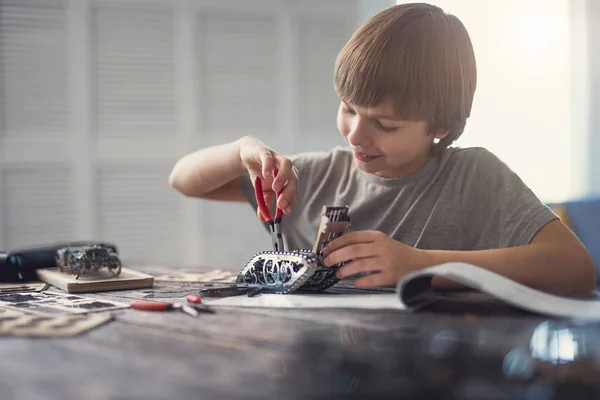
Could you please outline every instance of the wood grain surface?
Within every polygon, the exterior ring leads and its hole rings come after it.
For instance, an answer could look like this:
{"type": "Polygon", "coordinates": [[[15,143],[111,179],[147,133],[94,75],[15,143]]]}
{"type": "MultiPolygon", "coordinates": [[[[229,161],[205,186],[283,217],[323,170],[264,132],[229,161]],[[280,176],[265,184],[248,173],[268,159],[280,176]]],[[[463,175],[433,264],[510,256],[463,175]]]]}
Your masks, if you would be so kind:
{"type": "MultiPolygon", "coordinates": [[[[323,310],[280,310],[219,308],[217,314],[203,314],[197,319],[180,312],[151,312],[128,309],[111,312],[115,320],[79,336],[68,338],[0,338],[0,391],[2,399],[145,399],[161,399],[298,398],[298,388],[294,387],[295,369],[303,366],[294,364],[304,353],[302,345],[307,337],[332,338],[337,345],[351,344],[367,332],[381,332],[387,335],[411,335],[443,329],[456,322],[465,323],[463,317],[431,314],[411,315],[398,312],[323,310]]],[[[135,298],[182,301],[184,296],[202,287],[202,283],[156,282],[153,289],[98,293],[86,296],[125,302],[135,298]]],[[[487,321],[490,333],[501,331],[507,324],[500,319],[487,321]]],[[[162,273],[174,272],[166,269],[162,273]]]]}

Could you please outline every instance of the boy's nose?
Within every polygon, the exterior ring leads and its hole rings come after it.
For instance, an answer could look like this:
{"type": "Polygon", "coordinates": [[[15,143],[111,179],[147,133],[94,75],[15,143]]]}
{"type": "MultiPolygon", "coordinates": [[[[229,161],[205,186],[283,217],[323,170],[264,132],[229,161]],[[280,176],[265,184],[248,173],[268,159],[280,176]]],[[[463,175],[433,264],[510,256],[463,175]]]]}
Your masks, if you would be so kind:
{"type": "Polygon", "coordinates": [[[372,140],[366,128],[363,124],[359,123],[352,127],[351,128],[349,133],[347,136],[348,143],[353,146],[358,147],[367,148],[372,144],[372,140]]]}

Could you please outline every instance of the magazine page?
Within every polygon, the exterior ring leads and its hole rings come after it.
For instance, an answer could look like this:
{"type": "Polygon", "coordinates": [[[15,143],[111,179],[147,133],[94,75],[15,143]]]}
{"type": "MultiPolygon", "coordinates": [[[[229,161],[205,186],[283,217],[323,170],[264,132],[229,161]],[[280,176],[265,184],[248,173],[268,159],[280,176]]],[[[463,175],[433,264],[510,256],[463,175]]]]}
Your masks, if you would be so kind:
{"type": "Polygon", "coordinates": [[[401,301],[407,309],[414,309],[432,296],[431,279],[434,276],[444,277],[491,296],[513,306],[532,312],[544,315],[565,318],[600,319],[600,300],[584,300],[555,295],[536,290],[497,274],[471,264],[455,262],[438,265],[411,273],[398,282],[397,291],[401,301]]]}
{"type": "Polygon", "coordinates": [[[393,292],[372,294],[368,293],[350,294],[335,294],[326,293],[304,294],[277,294],[263,293],[253,297],[249,297],[244,295],[221,298],[207,298],[205,303],[214,306],[250,307],[261,308],[285,308],[308,309],[372,309],[403,310],[404,308],[398,298],[397,294],[393,292]]]}

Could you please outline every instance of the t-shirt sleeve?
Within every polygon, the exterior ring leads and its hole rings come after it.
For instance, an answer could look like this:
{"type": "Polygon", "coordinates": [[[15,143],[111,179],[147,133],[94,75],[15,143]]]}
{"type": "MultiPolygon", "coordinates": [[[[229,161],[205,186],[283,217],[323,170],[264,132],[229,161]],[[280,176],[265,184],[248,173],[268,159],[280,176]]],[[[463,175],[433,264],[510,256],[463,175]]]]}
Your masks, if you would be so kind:
{"type": "Polygon", "coordinates": [[[470,149],[471,154],[465,166],[464,177],[461,193],[461,209],[465,242],[466,247],[475,250],[512,247],[529,244],[537,232],[544,226],[551,221],[558,218],[546,205],[542,203],[529,187],[508,166],[492,153],[482,148],[470,149]]]}

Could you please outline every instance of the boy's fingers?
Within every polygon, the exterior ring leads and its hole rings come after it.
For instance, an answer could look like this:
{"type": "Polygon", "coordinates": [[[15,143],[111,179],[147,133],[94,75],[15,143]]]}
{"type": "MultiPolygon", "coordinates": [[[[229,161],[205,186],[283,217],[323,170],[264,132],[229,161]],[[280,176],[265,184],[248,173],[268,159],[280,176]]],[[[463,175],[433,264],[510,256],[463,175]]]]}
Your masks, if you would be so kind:
{"type": "MultiPolygon", "coordinates": [[[[257,171],[253,169],[249,171],[251,176],[255,173],[261,180],[263,193],[266,205],[272,218],[274,197],[276,192],[281,192],[280,196],[277,200],[277,205],[286,214],[290,213],[296,201],[298,194],[298,171],[292,164],[291,160],[276,153],[268,149],[264,148],[259,153],[261,169],[257,171]],[[277,169],[277,177],[274,176],[275,169],[277,169]]],[[[265,221],[260,210],[257,210],[258,220],[265,221]]]]}
{"type": "Polygon", "coordinates": [[[275,160],[273,154],[270,150],[265,148],[260,151],[259,156],[261,162],[262,168],[262,172],[261,170],[262,176],[266,179],[271,178],[273,174],[273,170],[275,166],[275,160]]]}
{"type": "Polygon", "coordinates": [[[248,167],[247,171],[250,177],[252,183],[255,185],[256,178],[260,178],[263,191],[264,193],[265,189],[270,190],[270,188],[269,184],[262,176],[261,166],[257,164],[257,166],[248,167]]]}
{"type": "Polygon", "coordinates": [[[290,160],[280,155],[275,155],[278,169],[278,174],[273,181],[272,188],[276,193],[282,190],[288,181],[295,177],[292,170],[292,164],[290,160]]]}
{"type": "Polygon", "coordinates": [[[353,260],[363,259],[369,257],[373,257],[375,253],[372,245],[365,243],[358,243],[352,245],[346,246],[338,249],[332,252],[328,252],[324,259],[324,263],[326,266],[330,266],[338,264],[342,262],[347,262],[353,260]]]}
{"type": "Polygon", "coordinates": [[[289,214],[291,211],[296,201],[298,194],[299,182],[296,176],[293,173],[293,178],[288,181],[283,190],[278,200],[278,207],[282,209],[285,214],[289,214]]]}
{"type": "Polygon", "coordinates": [[[350,245],[354,245],[360,243],[371,243],[375,241],[377,232],[373,231],[357,231],[353,232],[346,233],[334,240],[329,243],[324,250],[324,254],[330,254],[335,251],[339,249],[350,245]]]}
{"type": "Polygon", "coordinates": [[[376,272],[376,268],[374,264],[374,258],[372,257],[355,260],[342,266],[337,270],[336,275],[337,279],[344,279],[351,276],[359,273],[370,272],[376,272]]]}

